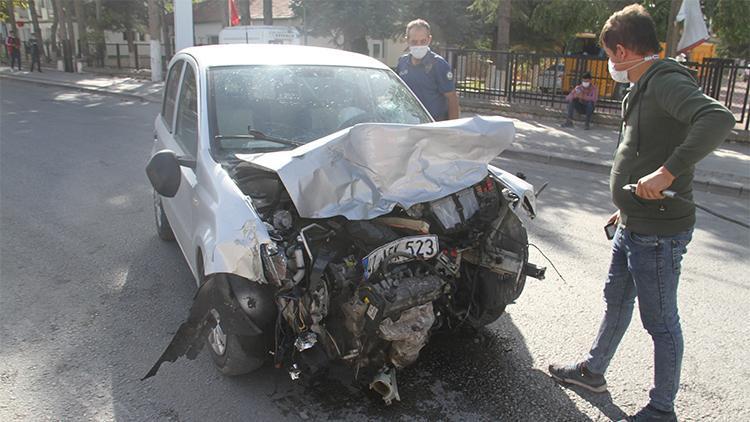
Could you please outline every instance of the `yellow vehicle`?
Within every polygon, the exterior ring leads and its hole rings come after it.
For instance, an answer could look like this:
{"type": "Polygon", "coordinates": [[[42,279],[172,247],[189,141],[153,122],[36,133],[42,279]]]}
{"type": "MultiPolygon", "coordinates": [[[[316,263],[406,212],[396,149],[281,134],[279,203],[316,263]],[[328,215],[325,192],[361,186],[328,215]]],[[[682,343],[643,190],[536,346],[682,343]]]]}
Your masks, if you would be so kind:
{"type": "MultiPolygon", "coordinates": [[[[564,93],[570,92],[580,81],[580,76],[587,71],[592,75],[592,82],[598,89],[600,97],[606,97],[618,99],[622,97],[626,84],[617,83],[609,76],[606,53],[598,46],[598,36],[593,33],[578,33],[566,44],[565,56],[562,62],[555,66],[550,66],[541,77],[544,84],[543,89],[551,89],[553,80],[552,73],[558,75],[556,85],[564,93]]],[[[716,49],[715,43],[703,43],[693,49],[689,53],[688,62],[701,63],[706,58],[715,57],[716,49]]],[[[661,42],[660,58],[665,58],[665,43],[661,42]]]]}
{"type": "Polygon", "coordinates": [[[614,93],[618,92],[618,84],[610,78],[607,65],[606,55],[602,49],[598,46],[598,39],[596,35],[592,33],[577,33],[568,43],[565,50],[564,67],[565,72],[562,81],[562,91],[566,93],[573,89],[579,82],[580,77],[583,73],[588,72],[592,74],[592,82],[598,89],[600,97],[619,97],[614,93]]]}
{"type": "MultiPolygon", "coordinates": [[[[711,58],[716,57],[716,45],[710,42],[706,42],[697,46],[692,49],[686,54],[688,62],[698,63],[702,63],[704,58],[711,58]]],[[[659,42],[662,49],[659,55],[661,59],[664,58],[666,53],[666,44],[663,42],[659,42]]]]}

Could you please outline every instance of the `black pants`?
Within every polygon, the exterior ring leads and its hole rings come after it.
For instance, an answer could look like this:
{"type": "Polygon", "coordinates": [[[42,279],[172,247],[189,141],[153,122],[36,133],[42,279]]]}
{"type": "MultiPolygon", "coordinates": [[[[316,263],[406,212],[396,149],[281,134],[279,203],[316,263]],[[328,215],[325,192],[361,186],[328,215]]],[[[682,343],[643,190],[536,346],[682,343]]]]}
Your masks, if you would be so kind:
{"type": "Polygon", "coordinates": [[[33,72],[34,70],[34,64],[36,63],[38,72],[41,72],[40,61],[40,55],[38,54],[32,54],[31,62],[31,66],[30,71],[33,72]]]}
{"type": "Polygon", "coordinates": [[[595,106],[593,102],[587,101],[583,101],[576,98],[568,103],[567,114],[568,120],[572,120],[574,112],[575,111],[586,116],[586,123],[590,123],[593,113],[595,106]]]}
{"type": "Polygon", "coordinates": [[[16,62],[17,64],[18,70],[21,70],[21,56],[20,51],[16,50],[14,50],[11,54],[11,66],[10,64],[11,70],[16,62]]]}

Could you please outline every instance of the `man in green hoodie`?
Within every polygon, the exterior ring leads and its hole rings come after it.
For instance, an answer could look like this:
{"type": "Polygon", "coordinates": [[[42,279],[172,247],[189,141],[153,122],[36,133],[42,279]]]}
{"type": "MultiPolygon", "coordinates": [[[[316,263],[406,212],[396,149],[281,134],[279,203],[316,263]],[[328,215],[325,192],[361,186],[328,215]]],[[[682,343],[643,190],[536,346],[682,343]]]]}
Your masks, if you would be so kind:
{"type": "Polygon", "coordinates": [[[734,116],[720,103],[703,94],[689,71],[671,59],[659,60],[659,46],[653,21],[642,6],[634,4],[614,13],[605,24],[600,35],[600,42],[609,57],[609,72],[615,81],[633,84],[622,105],[622,132],[610,176],[610,188],[614,204],[618,209],[607,222],[618,225],[613,241],[610,267],[604,290],[606,309],[598,334],[590,350],[581,362],[566,365],[554,364],[548,368],[552,377],[562,382],[575,384],[595,392],[604,392],[607,388],[604,374],[629,324],[637,296],[642,324],[651,336],[654,344],[654,383],[648,405],[626,420],[631,421],[676,421],[674,402],[679,386],[683,341],[677,305],[677,290],[682,258],[691,239],[695,220],[695,207],[689,203],[663,197],[661,192],[667,189],[675,191],[683,198],[692,199],[692,184],[695,165],[724,141],[735,123],[734,116]],[[628,184],[636,184],[635,193],[622,188],[628,184]]]}

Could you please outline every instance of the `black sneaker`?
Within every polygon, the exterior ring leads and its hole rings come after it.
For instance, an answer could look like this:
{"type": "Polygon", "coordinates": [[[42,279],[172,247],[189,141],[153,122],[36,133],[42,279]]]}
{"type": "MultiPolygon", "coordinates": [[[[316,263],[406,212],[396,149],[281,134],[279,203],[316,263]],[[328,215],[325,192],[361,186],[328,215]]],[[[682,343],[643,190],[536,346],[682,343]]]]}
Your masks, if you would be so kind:
{"type": "Polygon", "coordinates": [[[574,364],[565,365],[551,364],[549,367],[549,373],[554,379],[560,382],[577,385],[593,392],[600,393],[607,391],[606,380],[602,374],[594,374],[587,369],[583,363],[578,363],[574,364]]]}
{"type": "Polygon", "coordinates": [[[569,120],[560,125],[565,128],[570,128],[574,127],[573,123],[569,120]]]}
{"type": "Polygon", "coordinates": [[[590,130],[590,124],[587,122],[585,125],[584,130],[590,130]]]}
{"type": "Polygon", "coordinates": [[[662,411],[648,405],[635,414],[619,421],[620,422],[677,422],[677,418],[674,411],[668,412],[662,411]]]}

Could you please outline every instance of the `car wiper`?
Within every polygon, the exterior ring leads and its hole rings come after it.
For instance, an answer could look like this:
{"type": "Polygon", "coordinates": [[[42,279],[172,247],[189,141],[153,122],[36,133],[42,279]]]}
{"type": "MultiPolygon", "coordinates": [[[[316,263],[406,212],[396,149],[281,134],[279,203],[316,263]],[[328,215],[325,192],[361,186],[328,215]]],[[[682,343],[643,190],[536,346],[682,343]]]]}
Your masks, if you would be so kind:
{"type": "Polygon", "coordinates": [[[226,139],[241,139],[262,140],[269,141],[291,146],[300,146],[304,144],[304,143],[297,141],[281,138],[266,135],[259,131],[253,130],[249,130],[247,134],[218,135],[214,137],[215,140],[220,141],[226,139]]]}

